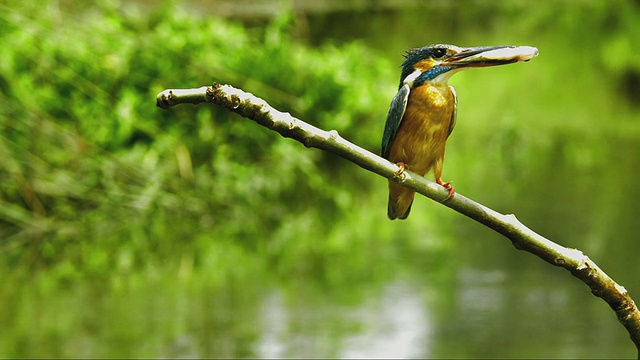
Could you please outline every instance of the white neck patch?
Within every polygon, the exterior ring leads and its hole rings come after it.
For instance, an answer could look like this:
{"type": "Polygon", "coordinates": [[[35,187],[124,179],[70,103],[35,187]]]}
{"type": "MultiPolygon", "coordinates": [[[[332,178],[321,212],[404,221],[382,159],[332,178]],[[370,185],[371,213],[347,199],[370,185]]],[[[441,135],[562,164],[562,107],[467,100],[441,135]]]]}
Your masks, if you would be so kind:
{"type": "Polygon", "coordinates": [[[403,83],[409,85],[410,88],[413,87],[413,84],[416,79],[422,74],[422,71],[420,69],[416,69],[416,70],[404,78],[403,83]]]}

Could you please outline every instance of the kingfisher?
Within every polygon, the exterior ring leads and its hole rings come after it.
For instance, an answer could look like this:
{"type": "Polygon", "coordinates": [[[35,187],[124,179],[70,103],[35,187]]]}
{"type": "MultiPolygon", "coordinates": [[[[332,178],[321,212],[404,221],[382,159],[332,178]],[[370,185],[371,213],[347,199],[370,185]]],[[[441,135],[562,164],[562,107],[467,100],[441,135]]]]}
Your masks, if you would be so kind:
{"type": "MultiPolygon", "coordinates": [[[[488,46],[464,48],[446,44],[436,44],[407,51],[401,69],[399,89],[391,103],[386,120],[382,141],[382,157],[397,164],[400,168],[397,175],[408,169],[422,176],[432,170],[437,183],[449,191],[445,201],[454,196],[454,187],[441,179],[443,167],[446,141],[455,127],[457,115],[457,96],[454,88],[447,83],[452,75],[465,68],[494,66],[529,60],[538,55],[538,49],[530,46],[488,46]]],[[[390,180],[389,185],[388,214],[389,219],[407,219],[415,196],[414,191],[390,180]]]]}

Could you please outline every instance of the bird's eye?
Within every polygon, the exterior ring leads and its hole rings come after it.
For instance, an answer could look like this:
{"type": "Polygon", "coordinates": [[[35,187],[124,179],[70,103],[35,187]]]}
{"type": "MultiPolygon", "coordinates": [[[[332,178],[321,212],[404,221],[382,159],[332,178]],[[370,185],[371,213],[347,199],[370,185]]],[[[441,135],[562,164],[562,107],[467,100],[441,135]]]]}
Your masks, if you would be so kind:
{"type": "Polygon", "coordinates": [[[433,58],[439,58],[443,57],[446,53],[446,49],[440,48],[438,48],[433,51],[433,58]]]}

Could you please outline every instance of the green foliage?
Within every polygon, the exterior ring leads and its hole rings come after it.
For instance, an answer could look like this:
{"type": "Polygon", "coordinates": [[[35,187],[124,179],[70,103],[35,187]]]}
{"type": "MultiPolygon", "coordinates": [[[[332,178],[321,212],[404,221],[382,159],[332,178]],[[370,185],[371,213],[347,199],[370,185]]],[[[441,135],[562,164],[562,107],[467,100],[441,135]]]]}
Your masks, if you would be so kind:
{"type": "MultiPolygon", "coordinates": [[[[63,278],[127,273],[159,263],[205,265],[223,248],[283,274],[318,274],[326,279],[372,274],[369,264],[381,259],[392,263],[406,249],[395,241],[411,233],[410,248],[434,249],[432,211],[422,211],[427,221],[398,227],[376,221],[384,218],[384,182],[332,155],[305,148],[224,110],[205,106],[158,110],[153,103],[156,93],[166,88],[194,87],[217,81],[251,91],[275,106],[322,128],[338,130],[344,137],[377,152],[387,106],[396,88],[401,51],[412,45],[449,40],[453,21],[449,8],[429,9],[442,26],[432,26],[429,40],[420,33],[419,43],[403,44],[391,60],[358,42],[339,44],[326,42],[313,49],[291,40],[296,21],[289,15],[278,16],[263,28],[248,28],[239,23],[198,14],[167,5],[147,13],[111,1],[70,11],[55,1],[34,4],[14,1],[0,15],[0,189],[0,250],[4,254],[0,266],[8,268],[20,264],[47,269],[63,278]],[[343,258],[354,269],[333,273],[331,262],[343,258]]],[[[538,181],[549,156],[592,172],[605,156],[606,146],[584,148],[583,142],[566,139],[587,138],[602,143],[607,136],[637,134],[636,117],[629,115],[636,94],[607,81],[638,73],[638,59],[631,54],[637,35],[624,30],[633,26],[637,8],[624,1],[616,7],[563,5],[571,12],[557,18],[553,7],[529,7],[526,2],[495,7],[454,5],[456,16],[473,30],[459,44],[538,44],[542,55],[528,66],[520,64],[491,71],[464,72],[452,79],[461,96],[458,126],[447,149],[456,160],[447,162],[447,172],[466,190],[491,191],[480,178],[495,177],[515,194],[522,185],[538,181]],[[631,100],[629,109],[619,109],[608,95],[618,93],[631,100]],[[591,115],[619,112],[617,122],[589,120],[591,115]],[[568,35],[559,37],[540,26],[551,20],[568,35]],[[573,93],[589,88],[589,107],[573,93]],[[563,78],[571,78],[572,88],[557,85],[563,78]],[[488,25],[472,22],[481,14],[489,20],[488,25]],[[502,164],[491,171],[485,163],[502,164]],[[590,39],[580,36],[596,28],[590,39]],[[525,96],[513,97],[513,91],[521,91],[525,96]],[[502,28],[514,30],[505,36],[502,28]]],[[[418,10],[406,15],[410,20],[425,16],[418,10]]]]}
{"type": "Polygon", "coordinates": [[[352,209],[359,195],[347,189],[368,188],[369,178],[343,165],[333,156],[311,151],[225,111],[204,106],[163,111],[154,107],[155,94],[167,87],[197,87],[213,81],[230,83],[258,94],[274,105],[321,127],[333,129],[376,150],[379,134],[379,115],[384,113],[389,94],[370,90],[379,87],[393,90],[393,83],[381,83],[381,79],[393,79],[394,67],[358,43],[339,48],[329,45],[313,50],[291,42],[288,33],[292,21],[287,15],[276,19],[263,31],[248,31],[238,24],[215,18],[202,18],[173,7],[148,14],[121,10],[113,4],[82,10],[82,16],[72,17],[55,2],[32,4],[14,2],[0,18],[0,74],[3,106],[0,110],[0,177],[0,234],[5,265],[28,262],[37,267],[48,267],[64,278],[132,271],[157,261],[179,262],[173,255],[187,253],[196,265],[208,262],[207,257],[219,247],[232,247],[269,254],[274,262],[286,254],[288,260],[279,265],[283,273],[302,268],[316,270],[303,264],[308,256],[324,258],[322,245],[300,241],[313,234],[313,240],[327,236],[346,209],[352,209]]]}

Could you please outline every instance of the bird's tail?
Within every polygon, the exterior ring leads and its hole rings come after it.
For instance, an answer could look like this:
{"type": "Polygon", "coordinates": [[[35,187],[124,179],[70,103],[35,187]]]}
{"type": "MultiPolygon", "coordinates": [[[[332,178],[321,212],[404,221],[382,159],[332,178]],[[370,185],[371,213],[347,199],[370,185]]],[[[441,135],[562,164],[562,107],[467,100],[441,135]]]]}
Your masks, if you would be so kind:
{"type": "Polygon", "coordinates": [[[389,183],[388,217],[392,220],[396,219],[406,219],[409,215],[414,198],[415,192],[390,180],[389,183]]]}

